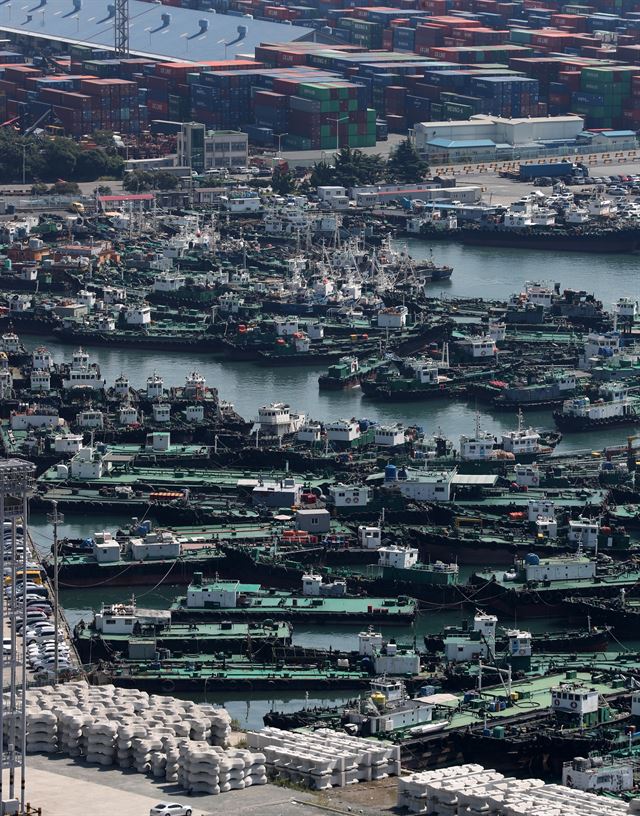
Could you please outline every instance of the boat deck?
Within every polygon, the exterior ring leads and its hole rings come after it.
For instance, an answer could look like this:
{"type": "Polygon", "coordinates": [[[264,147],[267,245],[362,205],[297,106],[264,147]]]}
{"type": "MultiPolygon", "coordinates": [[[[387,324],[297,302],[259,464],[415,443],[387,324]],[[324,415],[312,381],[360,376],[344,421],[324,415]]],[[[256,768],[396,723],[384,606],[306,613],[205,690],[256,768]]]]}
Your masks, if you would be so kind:
{"type": "MultiPolygon", "coordinates": [[[[243,471],[206,469],[202,468],[164,467],[157,468],[141,466],[134,466],[124,470],[117,470],[98,479],[89,479],[77,480],[83,484],[90,485],[97,488],[112,486],[133,486],[141,483],[150,484],[157,488],[165,487],[175,491],[183,487],[194,489],[210,489],[217,492],[224,491],[250,490],[261,481],[269,481],[290,478],[296,475],[282,471],[270,471],[254,473],[243,471]]],[[[60,479],[55,468],[50,468],[37,479],[44,484],[60,484],[60,479]]],[[[328,479],[310,475],[302,476],[298,474],[310,487],[321,487],[328,479]]],[[[76,481],[70,477],[68,483],[76,481]]]]}
{"type": "MultiPolygon", "coordinates": [[[[412,622],[417,610],[416,600],[410,599],[397,599],[358,597],[316,597],[294,596],[286,593],[266,594],[248,598],[246,606],[232,607],[195,608],[186,606],[184,597],[177,598],[170,608],[172,612],[183,616],[197,618],[201,617],[228,618],[263,616],[291,617],[306,619],[322,618],[339,621],[343,618],[347,624],[355,619],[361,620],[366,619],[374,620],[383,619],[412,622]]],[[[251,592],[249,584],[245,590],[241,584],[237,593],[251,592]]]]}
{"type": "MultiPolygon", "coordinates": [[[[552,699],[550,690],[564,682],[579,684],[598,691],[603,697],[619,694],[625,690],[606,679],[594,680],[591,671],[577,670],[574,677],[568,679],[565,670],[558,673],[512,682],[512,693],[528,693],[528,699],[519,698],[510,706],[501,711],[481,712],[462,707],[463,693],[451,695],[451,699],[444,699],[439,703],[445,710],[449,709],[447,716],[452,718],[447,730],[456,729],[478,724],[485,718],[490,722],[509,719],[527,712],[550,710],[552,699]]],[[[566,661],[567,671],[573,665],[584,667],[587,663],[594,666],[594,669],[608,667],[612,670],[616,668],[622,671],[622,665],[616,662],[615,656],[611,655],[611,661],[598,661],[594,655],[592,660],[588,655],[582,655],[579,661],[566,661]]],[[[506,695],[505,688],[501,685],[483,689],[482,696],[486,701],[504,699],[506,695]]]]}
{"type": "MultiPolygon", "coordinates": [[[[604,575],[596,576],[595,582],[592,578],[550,581],[547,586],[538,581],[535,588],[535,593],[542,593],[561,590],[567,591],[588,586],[600,587],[615,586],[625,587],[640,580],[640,570],[627,570],[614,575],[604,575]]],[[[507,589],[519,590],[523,591],[527,589],[525,583],[504,579],[504,572],[499,570],[494,572],[477,572],[475,575],[477,579],[489,582],[495,579],[495,583],[507,589]]]]}
{"type": "MultiPolygon", "coordinates": [[[[169,626],[151,635],[140,634],[132,636],[128,634],[109,634],[105,637],[109,643],[128,643],[134,641],[138,638],[155,637],[160,641],[172,639],[183,639],[186,647],[195,645],[199,642],[239,640],[243,641],[249,638],[253,640],[269,640],[286,641],[290,639],[292,628],[288,622],[276,622],[270,623],[251,622],[225,621],[223,622],[189,623],[173,623],[169,626]]],[[[75,632],[75,637],[80,640],[88,640],[95,636],[100,636],[105,633],[100,633],[89,627],[82,628],[78,627],[75,632]]],[[[212,659],[205,655],[195,655],[199,659],[212,659]]]]}

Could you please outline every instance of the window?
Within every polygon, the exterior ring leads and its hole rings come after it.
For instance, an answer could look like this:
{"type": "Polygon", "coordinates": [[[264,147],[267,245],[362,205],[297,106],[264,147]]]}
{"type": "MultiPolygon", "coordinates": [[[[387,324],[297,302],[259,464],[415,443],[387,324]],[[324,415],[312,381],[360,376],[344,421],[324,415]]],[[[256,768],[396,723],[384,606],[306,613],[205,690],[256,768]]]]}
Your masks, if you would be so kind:
{"type": "Polygon", "coordinates": [[[231,145],[231,151],[234,152],[245,152],[247,148],[247,144],[244,142],[232,142],[231,145]]]}

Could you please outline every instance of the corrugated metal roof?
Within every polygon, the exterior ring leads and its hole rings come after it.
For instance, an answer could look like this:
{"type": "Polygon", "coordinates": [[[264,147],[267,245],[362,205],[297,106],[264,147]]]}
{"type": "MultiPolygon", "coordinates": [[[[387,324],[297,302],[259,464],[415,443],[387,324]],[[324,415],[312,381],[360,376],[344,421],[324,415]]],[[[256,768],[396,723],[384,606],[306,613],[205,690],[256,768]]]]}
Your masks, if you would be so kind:
{"type": "Polygon", "coordinates": [[[497,482],[498,476],[494,474],[456,474],[452,480],[452,485],[471,485],[494,486],[497,482]]]}
{"type": "MultiPolygon", "coordinates": [[[[137,54],[177,58],[190,61],[234,59],[238,53],[253,53],[255,47],[262,42],[290,42],[311,34],[311,29],[300,26],[257,20],[247,17],[225,15],[131,0],[130,5],[130,49],[137,54]],[[225,45],[239,38],[238,26],[246,26],[246,35],[235,44],[228,46],[225,54],[225,45]],[[208,20],[208,30],[202,35],[199,20],[208,20]],[[169,15],[170,21],[168,25],[163,24],[161,15],[169,15]]],[[[17,3],[0,5],[0,30],[22,34],[29,33],[42,38],[111,47],[114,43],[114,18],[109,13],[107,0],[84,0],[79,11],[75,10],[72,0],[48,0],[46,5],[36,11],[31,3],[20,8],[17,3]]]]}
{"type": "Polygon", "coordinates": [[[495,147],[495,143],[491,140],[487,139],[469,140],[449,140],[445,138],[436,138],[428,141],[427,144],[438,147],[442,147],[451,149],[456,148],[495,147]]]}

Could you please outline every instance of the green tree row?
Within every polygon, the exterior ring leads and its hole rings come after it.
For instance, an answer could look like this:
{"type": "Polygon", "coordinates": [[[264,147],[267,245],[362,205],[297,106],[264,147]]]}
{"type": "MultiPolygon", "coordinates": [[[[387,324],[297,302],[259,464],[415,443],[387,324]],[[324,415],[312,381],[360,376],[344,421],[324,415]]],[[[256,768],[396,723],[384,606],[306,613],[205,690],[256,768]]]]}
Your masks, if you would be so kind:
{"type": "Polygon", "coordinates": [[[404,139],[391,153],[386,163],[379,154],[366,154],[359,149],[343,148],[338,152],[332,164],[324,161],[315,164],[310,179],[311,186],[336,185],[347,187],[379,183],[384,181],[402,183],[416,183],[425,178],[429,171],[428,163],[421,158],[410,139],[404,139]]]}
{"type": "Polygon", "coordinates": [[[120,178],[125,164],[114,148],[102,148],[84,149],[80,144],[69,138],[40,136],[24,136],[6,128],[0,130],[0,183],[20,183],[24,177],[27,182],[64,180],[77,181],[91,181],[107,176],[120,178]]]}

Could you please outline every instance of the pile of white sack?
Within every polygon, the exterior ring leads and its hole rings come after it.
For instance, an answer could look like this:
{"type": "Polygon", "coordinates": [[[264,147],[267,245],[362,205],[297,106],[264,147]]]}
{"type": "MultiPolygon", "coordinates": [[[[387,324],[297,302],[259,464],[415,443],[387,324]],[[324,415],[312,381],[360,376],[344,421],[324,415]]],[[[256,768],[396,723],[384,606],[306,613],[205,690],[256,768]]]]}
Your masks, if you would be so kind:
{"type": "Polygon", "coordinates": [[[362,739],[328,729],[319,729],[312,732],[290,732],[270,727],[258,732],[249,732],[247,736],[248,745],[264,753],[269,774],[283,780],[296,783],[317,790],[341,787],[358,782],[378,780],[400,773],[400,747],[389,742],[362,739]]]}
{"type": "Polygon", "coordinates": [[[180,748],[178,780],[182,787],[191,793],[206,793],[213,794],[242,789],[254,785],[267,784],[266,767],[266,759],[264,754],[241,749],[231,750],[224,750],[216,746],[211,746],[204,743],[185,743],[180,748]]]}
{"type": "MultiPolygon", "coordinates": [[[[61,753],[106,767],[132,768],[162,781],[182,784],[188,792],[220,793],[266,782],[265,754],[228,748],[232,722],[226,709],[165,696],[152,695],[133,689],[120,689],[113,686],[90,686],[82,681],[57,686],[31,689],[26,692],[26,747],[30,753],[61,753]]],[[[19,746],[22,737],[21,723],[18,719],[14,739],[19,746]]],[[[9,722],[4,720],[4,745],[10,741],[9,722]]],[[[5,704],[9,704],[8,695],[4,694],[5,704]]]]}

